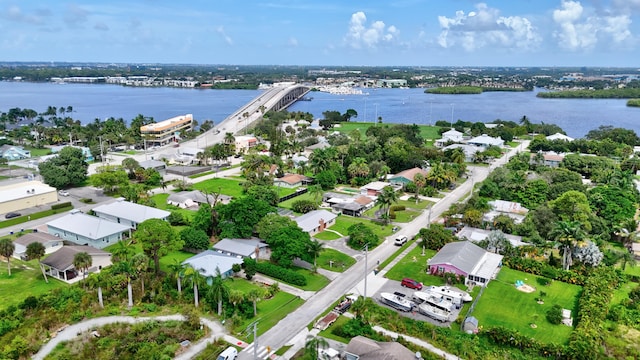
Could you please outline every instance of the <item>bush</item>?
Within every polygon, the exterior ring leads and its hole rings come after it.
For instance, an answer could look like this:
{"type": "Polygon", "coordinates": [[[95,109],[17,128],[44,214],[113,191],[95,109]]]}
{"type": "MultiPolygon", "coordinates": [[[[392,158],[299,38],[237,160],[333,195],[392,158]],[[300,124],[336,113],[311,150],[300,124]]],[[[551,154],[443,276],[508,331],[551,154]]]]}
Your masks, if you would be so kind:
{"type": "Polygon", "coordinates": [[[393,205],[390,207],[390,211],[402,211],[406,210],[406,207],[403,205],[393,205]]]}
{"type": "Polygon", "coordinates": [[[183,229],[180,233],[180,237],[184,244],[184,249],[195,250],[204,250],[208,249],[210,244],[208,235],[202,230],[192,227],[188,227],[183,229]]]}
{"type": "Polygon", "coordinates": [[[552,308],[547,311],[546,316],[547,319],[551,324],[558,325],[561,323],[562,319],[562,308],[560,305],[556,304],[551,307],[552,308]]]}
{"type": "Polygon", "coordinates": [[[375,234],[371,228],[366,225],[361,223],[357,223],[352,225],[347,229],[349,238],[347,245],[354,249],[361,250],[367,243],[369,246],[369,250],[377,246],[380,242],[380,238],[375,234]]]}
{"type": "Polygon", "coordinates": [[[51,205],[51,209],[54,210],[61,209],[69,207],[72,207],[72,203],[70,202],[63,202],[65,203],[60,203],[51,205]]]}
{"type": "Polygon", "coordinates": [[[79,201],[86,204],[94,204],[93,199],[89,198],[81,198],[79,201]]]}
{"type": "Polygon", "coordinates": [[[188,219],[186,219],[184,215],[180,212],[178,211],[172,211],[168,217],[167,216],[167,221],[173,226],[189,225],[188,219]]]}
{"type": "Polygon", "coordinates": [[[306,286],[307,282],[306,278],[302,275],[292,270],[287,269],[274,264],[269,263],[265,262],[256,263],[256,270],[261,273],[265,275],[269,276],[293,285],[302,286],[306,286]]]}
{"type": "Polygon", "coordinates": [[[295,212],[304,214],[317,209],[318,205],[314,202],[310,200],[298,200],[292,203],[292,210],[295,212]]]}

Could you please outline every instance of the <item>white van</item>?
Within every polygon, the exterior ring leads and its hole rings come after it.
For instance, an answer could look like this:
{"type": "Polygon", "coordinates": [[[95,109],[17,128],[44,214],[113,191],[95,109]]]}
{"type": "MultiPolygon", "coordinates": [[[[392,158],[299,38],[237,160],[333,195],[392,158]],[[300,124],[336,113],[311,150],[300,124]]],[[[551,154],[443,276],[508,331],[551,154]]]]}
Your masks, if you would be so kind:
{"type": "Polygon", "coordinates": [[[401,246],[405,244],[408,240],[409,239],[405,236],[400,236],[395,239],[394,244],[397,246],[401,246]]]}
{"type": "Polygon", "coordinates": [[[218,357],[217,360],[235,360],[237,356],[238,352],[236,348],[232,347],[229,347],[223,351],[218,357]]]}

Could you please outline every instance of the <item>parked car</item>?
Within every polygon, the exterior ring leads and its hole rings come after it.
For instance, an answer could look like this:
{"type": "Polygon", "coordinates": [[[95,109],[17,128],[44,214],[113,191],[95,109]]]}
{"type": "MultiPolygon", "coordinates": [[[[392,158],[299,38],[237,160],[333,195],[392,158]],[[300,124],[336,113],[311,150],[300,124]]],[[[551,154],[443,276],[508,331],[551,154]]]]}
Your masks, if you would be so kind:
{"type": "Polygon", "coordinates": [[[21,214],[16,212],[10,212],[6,214],[5,217],[7,219],[13,218],[21,216],[21,214]]]}
{"type": "Polygon", "coordinates": [[[58,193],[61,196],[69,196],[69,192],[65,190],[59,190],[58,193]]]}
{"type": "Polygon", "coordinates": [[[407,243],[408,239],[406,236],[400,236],[402,237],[397,237],[394,242],[395,245],[397,246],[401,246],[407,243]]]}
{"type": "Polygon", "coordinates": [[[421,290],[423,286],[422,283],[410,278],[404,278],[401,282],[401,286],[406,287],[417,290],[421,290]]]}

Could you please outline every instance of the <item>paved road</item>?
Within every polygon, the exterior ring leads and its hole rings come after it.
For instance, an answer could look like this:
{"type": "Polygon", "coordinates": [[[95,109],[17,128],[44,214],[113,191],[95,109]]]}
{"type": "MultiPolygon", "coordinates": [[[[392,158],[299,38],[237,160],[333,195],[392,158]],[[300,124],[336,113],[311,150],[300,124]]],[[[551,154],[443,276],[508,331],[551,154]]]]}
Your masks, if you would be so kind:
{"type": "MultiPolygon", "coordinates": [[[[307,324],[311,323],[316,316],[326,310],[331,304],[342,296],[348,291],[355,288],[364,278],[363,274],[372,274],[373,270],[377,265],[375,259],[383,261],[392,255],[397,249],[393,244],[392,238],[402,235],[413,238],[421,228],[425,227],[429,220],[432,221],[437,218],[453,204],[469,194],[474,185],[484,180],[493,169],[506,163],[510,157],[516,154],[520,148],[528,147],[528,142],[524,142],[521,147],[517,147],[507,152],[502,158],[498,159],[488,167],[469,166],[470,175],[468,179],[442,199],[432,206],[431,211],[425,211],[411,222],[405,225],[401,230],[387,238],[384,243],[380,245],[375,249],[369,252],[366,270],[365,261],[361,260],[324,288],[308,299],[304,304],[258,338],[258,347],[262,358],[266,359],[270,355],[264,350],[267,346],[274,351],[287,344],[293,345],[291,352],[304,346],[304,339],[297,335],[305,332],[307,324]],[[295,345],[290,343],[295,338],[295,345]]],[[[257,344],[252,344],[249,351],[245,350],[240,353],[238,359],[243,360],[253,359],[253,347],[257,344]]],[[[373,293],[367,291],[367,296],[373,293]]]]}

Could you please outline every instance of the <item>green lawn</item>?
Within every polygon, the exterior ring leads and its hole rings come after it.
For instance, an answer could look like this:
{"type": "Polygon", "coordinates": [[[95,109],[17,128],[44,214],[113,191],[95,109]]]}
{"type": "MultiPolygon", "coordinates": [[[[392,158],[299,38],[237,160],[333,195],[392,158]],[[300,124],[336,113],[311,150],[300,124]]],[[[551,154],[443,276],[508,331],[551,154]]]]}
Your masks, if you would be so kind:
{"type": "Polygon", "coordinates": [[[25,262],[11,257],[11,277],[8,276],[7,265],[5,261],[0,261],[0,289],[4,289],[0,293],[0,310],[12,305],[17,305],[29,296],[38,296],[55,289],[68,286],[67,283],[48,277],[50,282],[46,283],[40,270],[37,260],[25,262]]]}
{"type": "MultiPolygon", "coordinates": [[[[359,130],[363,139],[366,138],[366,133],[367,129],[373,126],[381,126],[372,122],[349,122],[347,123],[341,123],[339,127],[332,128],[332,131],[336,131],[347,134],[347,135],[355,129],[359,130]]],[[[432,139],[430,140],[442,138],[439,132],[440,128],[436,126],[422,125],[418,125],[420,134],[423,139],[427,140],[432,139]]],[[[392,124],[384,124],[382,126],[395,126],[392,124]]]]}
{"type": "Polygon", "coordinates": [[[349,268],[356,263],[355,259],[348,255],[333,249],[326,248],[322,250],[322,251],[316,261],[318,267],[328,270],[338,272],[342,272],[349,268]]]}
{"type": "Polygon", "coordinates": [[[425,251],[425,255],[422,257],[422,248],[416,247],[403,258],[391,269],[384,276],[390,279],[399,281],[406,277],[409,277],[423,283],[425,285],[444,285],[444,280],[442,277],[431,275],[426,272],[426,261],[435,255],[436,251],[427,249],[425,251]]]}
{"type": "Polygon", "coordinates": [[[337,234],[335,232],[329,231],[323,231],[313,236],[315,238],[320,240],[324,240],[328,241],[340,239],[341,237],[337,234]]]}
{"type": "Polygon", "coordinates": [[[472,315],[478,319],[481,326],[487,327],[492,326],[501,326],[519,331],[523,335],[532,337],[544,343],[552,343],[565,344],[568,340],[573,328],[563,325],[553,325],[546,320],[546,313],[555,303],[566,309],[572,310],[572,318],[576,319],[577,302],[581,290],[580,286],[568,284],[558,281],[554,281],[549,285],[540,285],[537,280],[541,277],[503,267],[500,271],[497,279],[490,282],[480,299],[472,315]],[[537,289],[532,293],[525,293],[516,289],[514,285],[516,280],[521,280],[537,289]],[[540,296],[540,291],[545,291],[544,304],[538,304],[534,298],[540,296]],[[530,327],[532,323],[537,324],[537,328],[530,327]]]}
{"type": "Polygon", "coordinates": [[[610,304],[611,306],[615,305],[620,304],[624,301],[629,299],[629,295],[631,291],[635,289],[640,284],[633,282],[629,281],[620,285],[620,287],[614,291],[612,300],[610,304]]]}
{"type": "Polygon", "coordinates": [[[257,320],[259,322],[257,330],[259,336],[277,324],[278,322],[305,302],[297,296],[281,291],[272,298],[267,300],[257,302],[258,317],[246,320],[239,325],[233,328],[232,333],[233,334],[250,342],[253,342],[253,336],[247,336],[245,331],[250,324],[257,320]]]}
{"type": "MultiPolygon", "coordinates": [[[[168,206],[167,201],[169,194],[163,193],[152,196],[152,198],[155,202],[157,208],[160,209],[170,211],[177,211],[183,214],[184,217],[190,220],[195,215],[195,211],[186,209],[177,208],[172,206],[168,206]]],[[[176,229],[176,227],[173,228],[176,229]]]]}
{"type": "Polygon", "coordinates": [[[408,209],[407,209],[403,211],[395,211],[396,218],[392,220],[393,222],[402,223],[408,223],[414,220],[414,218],[420,215],[420,212],[408,209]]]}
{"type": "MultiPolygon", "coordinates": [[[[280,203],[277,205],[280,207],[288,209],[291,209],[293,203],[299,200],[314,200],[314,196],[308,193],[306,193],[288,200],[280,203]]],[[[281,191],[283,190],[281,187],[280,197],[282,197],[286,195],[281,191]]]]}
{"type": "Polygon", "coordinates": [[[242,189],[241,182],[239,181],[226,178],[212,178],[214,179],[209,179],[202,182],[196,183],[193,186],[194,189],[209,192],[215,192],[234,197],[238,197],[242,196],[242,189]]]}
{"type": "Polygon", "coordinates": [[[320,290],[330,283],[329,279],[317,273],[312,273],[311,271],[301,268],[294,268],[294,272],[295,271],[305,277],[307,281],[307,285],[302,287],[296,286],[306,291],[318,291],[320,290]]]}
{"type": "Polygon", "coordinates": [[[359,223],[363,223],[372,228],[373,232],[382,238],[389,236],[392,232],[392,225],[381,225],[377,223],[367,219],[342,215],[341,215],[336,219],[336,223],[328,229],[336,231],[343,235],[347,236],[348,232],[348,227],[354,224],[359,223]]]}
{"type": "Polygon", "coordinates": [[[23,149],[30,151],[32,157],[38,157],[51,154],[51,149],[47,148],[40,148],[26,147],[23,149]]]}

